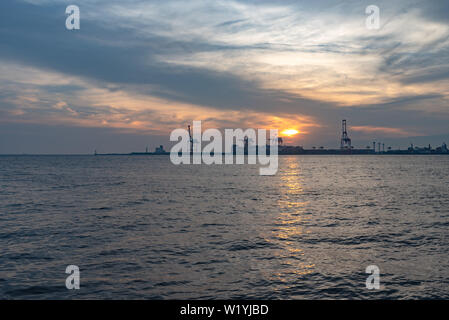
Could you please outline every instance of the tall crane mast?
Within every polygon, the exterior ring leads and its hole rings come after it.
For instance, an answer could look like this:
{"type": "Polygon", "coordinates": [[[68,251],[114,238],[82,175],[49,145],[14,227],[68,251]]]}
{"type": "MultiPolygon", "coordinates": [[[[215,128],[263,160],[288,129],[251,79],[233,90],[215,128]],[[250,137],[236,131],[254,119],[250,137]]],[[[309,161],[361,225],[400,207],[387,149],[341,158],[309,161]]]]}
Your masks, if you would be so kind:
{"type": "Polygon", "coordinates": [[[347,148],[351,149],[351,139],[348,137],[347,130],[346,120],[342,120],[342,130],[341,145],[341,149],[343,149],[347,148]]]}
{"type": "Polygon", "coordinates": [[[189,136],[190,148],[190,154],[193,155],[193,139],[191,130],[191,126],[189,124],[188,127],[189,136]]]}

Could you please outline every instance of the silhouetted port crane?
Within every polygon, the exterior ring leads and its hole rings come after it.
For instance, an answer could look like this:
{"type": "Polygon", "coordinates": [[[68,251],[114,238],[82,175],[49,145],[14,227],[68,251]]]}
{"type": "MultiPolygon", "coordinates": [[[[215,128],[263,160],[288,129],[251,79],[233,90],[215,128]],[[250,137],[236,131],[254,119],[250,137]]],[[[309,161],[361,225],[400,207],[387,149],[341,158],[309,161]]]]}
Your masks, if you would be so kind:
{"type": "Polygon", "coordinates": [[[351,139],[348,137],[347,130],[346,120],[342,120],[342,130],[341,145],[341,149],[351,149],[351,139]]]}
{"type": "Polygon", "coordinates": [[[275,138],[277,137],[273,138],[268,138],[267,141],[267,145],[269,145],[272,143],[270,142],[276,143],[276,140],[279,146],[283,146],[283,139],[284,138],[280,137],[275,138]]]}
{"type": "Polygon", "coordinates": [[[190,148],[190,154],[193,155],[193,139],[191,130],[191,126],[189,124],[188,127],[189,136],[190,148]]]}
{"type": "Polygon", "coordinates": [[[283,145],[283,141],[282,137],[278,137],[278,145],[282,146],[283,145]]]}

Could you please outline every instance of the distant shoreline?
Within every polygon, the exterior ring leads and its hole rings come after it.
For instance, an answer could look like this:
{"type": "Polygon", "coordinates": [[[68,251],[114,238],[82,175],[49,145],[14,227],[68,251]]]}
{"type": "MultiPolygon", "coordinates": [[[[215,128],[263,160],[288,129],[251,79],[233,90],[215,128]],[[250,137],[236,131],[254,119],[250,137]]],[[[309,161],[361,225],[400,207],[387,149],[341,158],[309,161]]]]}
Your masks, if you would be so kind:
{"type": "MultiPolygon", "coordinates": [[[[376,156],[395,155],[418,156],[431,156],[435,155],[442,156],[448,156],[449,153],[408,153],[406,152],[400,153],[391,152],[379,153],[331,153],[305,153],[289,154],[279,153],[278,156],[318,156],[316,155],[325,156],[331,156],[335,155],[348,156],[376,156]]],[[[106,153],[104,154],[41,154],[0,154],[0,157],[15,157],[38,156],[90,156],[94,157],[97,156],[101,157],[110,156],[169,156],[169,153],[164,154],[146,153],[106,153]]],[[[221,154],[224,156],[225,154],[221,154]]]]}

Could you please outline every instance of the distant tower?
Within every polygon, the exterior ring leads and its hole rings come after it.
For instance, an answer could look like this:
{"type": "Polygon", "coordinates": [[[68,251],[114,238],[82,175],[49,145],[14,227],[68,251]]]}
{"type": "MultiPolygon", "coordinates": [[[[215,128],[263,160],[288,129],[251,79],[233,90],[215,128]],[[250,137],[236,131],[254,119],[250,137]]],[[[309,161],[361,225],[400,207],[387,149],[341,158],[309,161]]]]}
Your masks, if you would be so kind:
{"type": "Polygon", "coordinates": [[[376,143],[374,140],[373,145],[373,152],[376,153],[376,143]]]}
{"type": "Polygon", "coordinates": [[[281,146],[283,145],[283,138],[282,137],[278,137],[278,145],[281,146]]]}
{"type": "Polygon", "coordinates": [[[342,130],[341,145],[341,149],[347,149],[345,148],[351,149],[351,140],[348,136],[347,131],[346,120],[342,120],[342,130]]]}
{"type": "Polygon", "coordinates": [[[189,124],[188,127],[189,136],[190,148],[190,154],[193,155],[193,139],[191,130],[191,126],[189,124]]]}

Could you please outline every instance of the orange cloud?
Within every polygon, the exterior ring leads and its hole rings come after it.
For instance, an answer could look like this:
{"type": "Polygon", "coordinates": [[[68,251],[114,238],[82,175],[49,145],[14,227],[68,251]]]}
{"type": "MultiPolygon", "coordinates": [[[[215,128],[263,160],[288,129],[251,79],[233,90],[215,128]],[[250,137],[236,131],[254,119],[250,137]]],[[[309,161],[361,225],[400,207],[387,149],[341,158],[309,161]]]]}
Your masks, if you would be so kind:
{"type": "Polygon", "coordinates": [[[350,129],[354,131],[357,131],[367,133],[380,133],[384,135],[403,137],[418,135],[418,134],[404,130],[405,129],[387,127],[367,126],[351,126],[350,129]]]}

